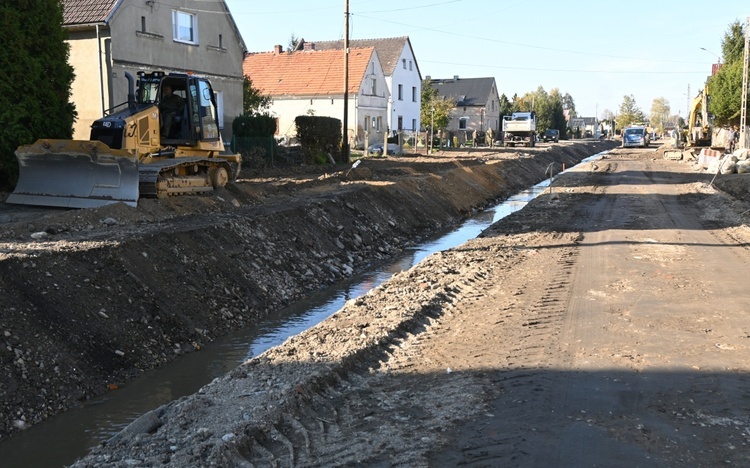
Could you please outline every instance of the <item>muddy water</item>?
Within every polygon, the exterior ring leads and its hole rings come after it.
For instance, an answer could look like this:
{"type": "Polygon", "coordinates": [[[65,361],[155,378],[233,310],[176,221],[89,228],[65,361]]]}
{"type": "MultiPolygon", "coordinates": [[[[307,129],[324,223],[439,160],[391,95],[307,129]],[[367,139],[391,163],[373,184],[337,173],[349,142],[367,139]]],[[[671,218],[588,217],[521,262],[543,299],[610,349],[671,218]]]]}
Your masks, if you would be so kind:
{"type": "MultiPolygon", "coordinates": [[[[81,405],[25,431],[0,444],[0,467],[58,467],[69,464],[86,454],[93,447],[110,438],[142,414],[183,396],[192,394],[215,378],[225,374],[249,358],[253,357],[320,322],[341,308],[347,300],[359,297],[397,273],[411,268],[430,254],[455,247],[475,237],[493,223],[522,208],[531,200],[546,190],[550,183],[549,179],[467,219],[463,224],[404,251],[399,257],[389,263],[322,292],[311,298],[268,317],[261,323],[215,341],[198,352],[188,354],[169,364],[135,379],[122,388],[86,402],[81,405]]],[[[588,161],[600,155],[595,155],[583,161],[588,161]]]]}

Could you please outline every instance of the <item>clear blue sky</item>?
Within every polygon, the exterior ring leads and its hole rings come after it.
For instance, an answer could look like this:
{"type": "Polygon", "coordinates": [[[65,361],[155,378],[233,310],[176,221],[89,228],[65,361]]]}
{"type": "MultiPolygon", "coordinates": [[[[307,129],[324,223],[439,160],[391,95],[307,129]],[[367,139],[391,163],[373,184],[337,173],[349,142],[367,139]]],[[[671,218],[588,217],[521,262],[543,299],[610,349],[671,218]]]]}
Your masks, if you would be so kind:
{"type": "MultiPolygon", "coordinates": [[[[688,99],[694,97],[703,86],[721,52],[721,42],[731,23],[738,19],[743,25],[750,14],[750,2],[737,0],[697,1],[656,0],[607,1],[579,0],[570,2],[538,0],[349,0],[350,39],[409,36],[423,78],[478,77],[495,77],[500,92],[510,98],[515,94],[522,95],[541,86],[548,92],[554,88],[572,95],[579,115],[600,117],[605,109],[616,113],[625,95],[632,95],[640,108],[648,115],[654,99],[664,97],[669,103],[672,114],[686,115],[688,99]]],[[[310,41],[336,40],[344,38],[345,0],[284,0],[273,3],[244,0],[225,0],[250,52],[271,51],[275,44],[287,46],[292,35],[310,41]]]]}

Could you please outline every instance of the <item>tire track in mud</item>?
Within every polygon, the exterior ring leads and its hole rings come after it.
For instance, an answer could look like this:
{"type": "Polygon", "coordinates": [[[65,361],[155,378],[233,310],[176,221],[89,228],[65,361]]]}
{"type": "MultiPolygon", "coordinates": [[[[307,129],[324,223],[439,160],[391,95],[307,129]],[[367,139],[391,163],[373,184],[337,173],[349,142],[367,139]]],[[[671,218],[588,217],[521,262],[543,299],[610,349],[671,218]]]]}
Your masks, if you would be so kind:
{"type": "Polygon", "coordinates": [[[335,382],[312,393],[302,389],[297,404],[267,426],[254,431],[244,449],[236,452],[232,461],[271,466],[326,466],[332,463],[355,463],[427,466],[426,453],[443,444],[451,428],[480,415],[494,398],[499,382],[515,380],[514,370],[544,366],[553,360],[550,356],[556,348],[554,336],[558,333],[565,309],[568,277],[577,257],[575,235],[550,236],[533,234],[516,239],[487,239],[474,242],[444,255],[440,262],[433,262],[432,269],[456,263],[456,257],[471,268],[451,281],[452,300],[444,305],[441,313],[429,318],[428,327],[404,335],[385,350],[381,362],[367,362],[362,370],[338,376],[335,382]],[[511,275],[509,267],[531,262],[546,275],[531,277],[511,275]],[[476,313],[488,319],[477,320],[476,313]],[[507,374],[498,379],[497,372],[507,374]],[[541,246],[530,246],[537,241],[541,246]]]}
{"type": "MultiPolygon", "coordinates": [[[[541,262],[541,275],[519,278],[521,285],[514,294],[527,297],[510,308],[505,325],[505,348],[497,351],[507,354],[505,365],[494,370],[488,377],[484,415],[470,424],[460,425],[454,432],[455,439],[447,444],[445,449],[434,450],[429,457],[431,464],[442,464],[468,466],[519,466],[538,449],[528,442],[542,423],[529,417],[529,407],[548,406],[557,377],[548,371],[565,366],[566,356],[562,353],[559,341],[570,301],[570,282],[580,254],[578,244],[583,237],[578,233],[570,233],[558,240],[554,257],[541,262]]],[[[549,255],[550,244],[543,246],[541,256],[549,255]]]]}

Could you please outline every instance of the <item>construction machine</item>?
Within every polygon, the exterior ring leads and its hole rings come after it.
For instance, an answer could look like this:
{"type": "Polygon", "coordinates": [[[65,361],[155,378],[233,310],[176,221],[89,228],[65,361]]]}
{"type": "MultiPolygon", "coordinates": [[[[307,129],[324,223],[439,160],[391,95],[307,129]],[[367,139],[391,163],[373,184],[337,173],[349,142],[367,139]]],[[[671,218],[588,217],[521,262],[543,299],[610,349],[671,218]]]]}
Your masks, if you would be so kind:
{"type": "Polygon", "coordinates": [[[712,143],[712,127],[708,110],[708,103],[709,99],[708,86],[705,86],[692,101],[688,118],[687,127],[685,131],[685,139],[687,147],[710,147],[712,143]]]}
{"type": "MultiPolygon", "coordinates": [[[[683,134],[684,148],[676,148],[664,150],[664,159],[680,160],[684,158],[695,159],[716,157],[724,152],[729,146],[729,128],[714,126],[713,117],[708,110],[710,99],[709,89],[707,84],[691,102],[687,123],[683,134]]],[[[679,141],[675,143],[679,146],[679,141]]]]}
{"type": "Polygon", "coordinates": [[[138,75],[137,91],[134,77],[125,71],[128,84],[128,101],[114,107],[93,123],[89,140],[63,140],[41,139],[30,145],[19,147],[15,153],[19,164],[19,179],[14,192],[7,197],[7,203],[76,208],[96,207],[121,202],[136,207],[139,197],[163,198],[175,195],[209,192],[223,187],[239,174],[241,155],[226,153],[219,130],[214,93],[209,80],[188,74],[140,71],[138,75]],[[165,111],[167,88],[171,88],[177,102],[184,105],[165,111]]]}

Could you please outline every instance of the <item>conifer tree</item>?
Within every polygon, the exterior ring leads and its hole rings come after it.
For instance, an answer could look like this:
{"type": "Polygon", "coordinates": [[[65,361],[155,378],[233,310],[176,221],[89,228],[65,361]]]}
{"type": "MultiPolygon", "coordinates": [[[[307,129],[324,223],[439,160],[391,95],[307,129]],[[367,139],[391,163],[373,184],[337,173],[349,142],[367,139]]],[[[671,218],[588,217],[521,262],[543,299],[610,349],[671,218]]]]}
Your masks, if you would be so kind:
{"type": "Polygon", "coordinates": [[[0,189],[11,189],[17,179],[17,163],[14,152],[19,145],[31,143],[39,138],[71,138],[73,125],[76,115],[75,108],[70,101],[73,70],[68,62],[69,48],[63,28],[63,6],[61,0],[17,0],[0,3],[0,17],[4,20],[0,31],[0,68],[2,75],[0,82],[0,135],[0,189]]]}

